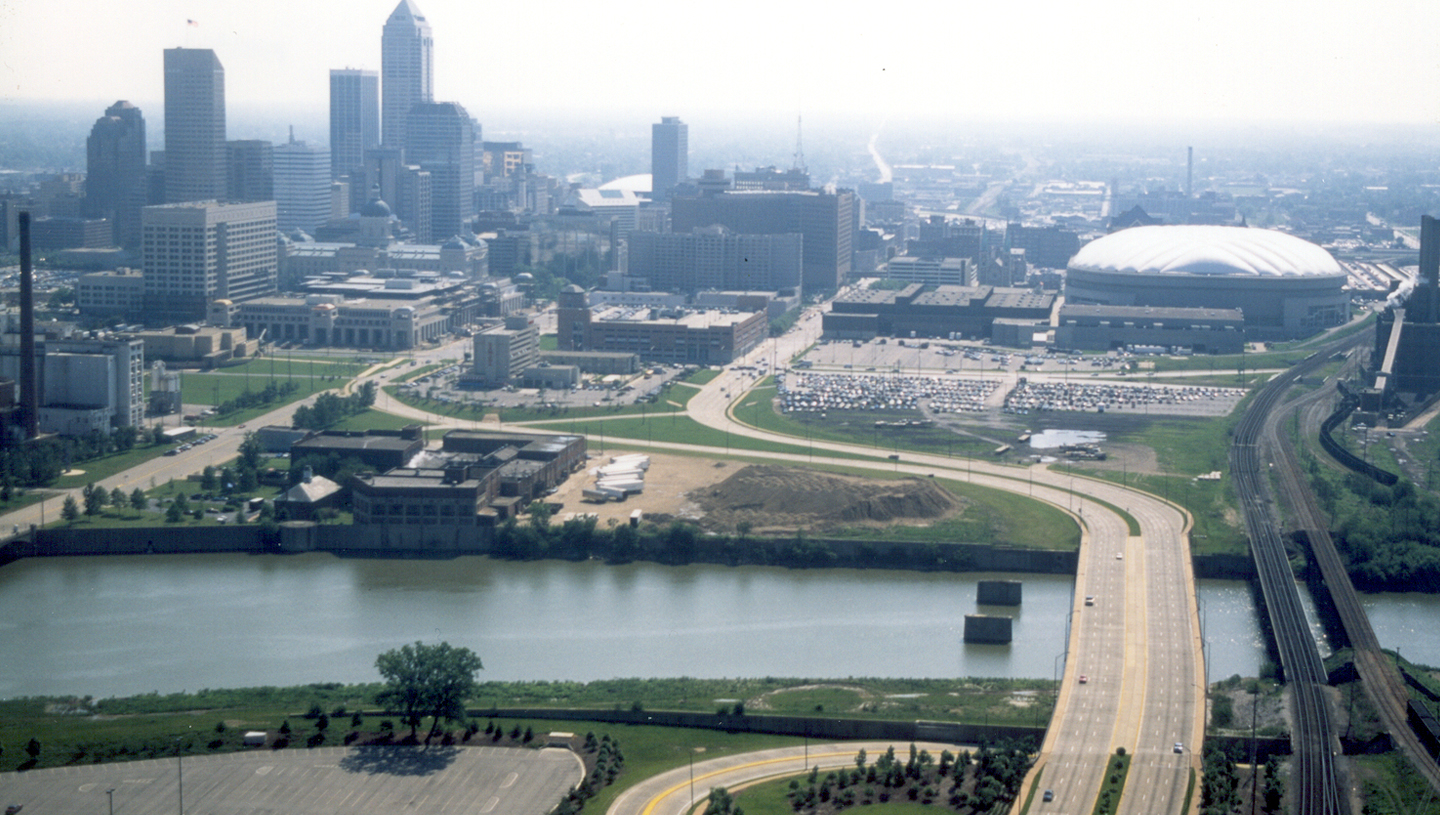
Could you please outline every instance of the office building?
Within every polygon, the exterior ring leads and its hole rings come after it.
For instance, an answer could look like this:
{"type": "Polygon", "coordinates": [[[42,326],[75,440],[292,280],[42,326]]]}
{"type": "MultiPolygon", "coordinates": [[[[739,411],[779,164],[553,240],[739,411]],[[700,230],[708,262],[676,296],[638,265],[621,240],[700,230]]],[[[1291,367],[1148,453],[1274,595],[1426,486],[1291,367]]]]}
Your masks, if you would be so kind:
{"type": "Polygon", "coordinates": [[[175,48],[164,51],[165,125],[164,187],[166,203],[221,199],[227,195],[226,122],[223,67],[212,50],[175,48]]]}
{"type": "Polygon", "coordinates": [[[308,145],[303,141],[295,141],[292,131],[289,142],[274,147],[274,198],[277,208],[277,229],[286,233],[299,229],[311,234],[332,218],[330,153],[325,149],[308,145]]]}
{"type": "Polygon", "coordinates": [[[466,231],[465,223],[473,214],[475,155],[475,136],[473,123],[463,106],[452,102],[420,102],[411,107],[407,120],[405,158],[407,163],[430,174],[430,235],[420,235],[423,242],[440,242],[466,231]]]}
{"type": "Polygon", "coordinates": [[[688,180],[688,126],[675,116],[665,116],[660,123],[652,124],[652,160],[651,165],[652,187],[652,198],[657,201],[667,199],[674,187],[688,180]]]}
{"type": "Polygon", "coordinates": [[[107,218],[112,226],[112,244],[137,249],[141,239],[140,213],[147,201],[145,121],[139,108],[122,99],[107,108],[104,115],[95,122],[87,142],[87,171],[83,212],[88,218],[107,218]]]}
{"type": "Polygon", "coordinates": [[[637,353],[643,361],[701,365],[728,364],[753,349],[768,336],[768,317],[763,311],[740,313],[730,310],[676,308],[660,311],[624,306],[592,307],[585,291],[572,283],[559,293],[557,314],[558,350],[637,353]]]}
{"type": "Polygon", "coordinates": [[[809,294],[836,290],[852,269],[854,193],[847,189],[834,192],[759,191],[719,192],[708,196],[676,198],[671,202],[672,230],[677,233],[718,224],[740,234],[777,234],[796,233],[803,236],[803,290],[809,294]]]}
{"type": "Polygon", "coordinates": [[[412,0],[401,0],[385,23],[382,38],[382,144],[387,147],[404,148],[408,133],[407,117],[414,104],[433,102],[433,41],[430,26],[412,0]]]}
{"type": "Polygon", "coordinates": [[[628,238],[629,276],[647,281],[649,290],[688,293],[706,290],[796,290],[801,284],[803,237],[796,233],[765,235],[736,234],[720,226],[698,228],[688,233],[632,232],[628,238]]]}
{"type": "Polygon", "coordinates": [[[233,202],[269,201],[274,199],[274,148],[271,142],[263,140],[231,140],[226,143],[227,167],[226,200],[233,202]]]}
{"type": "Polygon", "coordinates": [[[520,378],[526,369],[536,366],[540,363],[539,340],[538,328],[524,315],[514,315],[506,318],[503,324],[487,328],[473,337],[473,373],[476,379],[490,386],[503,385],[520,378]]]}
{"type": "Polygon", "coordinates": [[[277,274],[277,239],[275,202],[232,204],[204,201],[146,207],[142,214],[143,234],[142,249],[147,321],[196,321],[205,319],[209,302],[216,299],[247,300],[275,290],[277,274]]]}
{"type": "Polygon", "coordinates": [[[331,69],[330,74],[330,145],[332,178],[359,174],[363,168],[365,152],[378,146],[380,141],[379,72],[355,69],[331,69]]]}

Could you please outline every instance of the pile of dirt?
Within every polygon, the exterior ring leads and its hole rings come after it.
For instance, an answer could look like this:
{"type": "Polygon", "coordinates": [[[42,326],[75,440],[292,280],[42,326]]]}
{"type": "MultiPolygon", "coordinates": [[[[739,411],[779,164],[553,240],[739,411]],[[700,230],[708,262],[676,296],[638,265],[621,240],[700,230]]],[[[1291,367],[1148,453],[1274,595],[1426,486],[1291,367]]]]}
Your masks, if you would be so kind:
{"type": "Polygon", "coordinates": [[[882,525],[900,521],[925,522],[952,516],[963,509],[963,501],[926,478],[882,481],[772,465],[749,465],[717,484],[692,491],[688,496],[703,512],[703,526],[726,531],[745,521],[756,531],[803,528],[818,529],[840,525],[882,525]]]}

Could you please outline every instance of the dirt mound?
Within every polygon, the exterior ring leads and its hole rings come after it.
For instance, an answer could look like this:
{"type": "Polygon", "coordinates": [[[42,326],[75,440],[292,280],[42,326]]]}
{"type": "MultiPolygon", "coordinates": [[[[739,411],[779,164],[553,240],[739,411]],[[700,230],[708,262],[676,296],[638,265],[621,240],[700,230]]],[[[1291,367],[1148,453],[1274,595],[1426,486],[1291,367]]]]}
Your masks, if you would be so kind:
{"type": "Polygon", "coordinates": [[[716,529],[733,529],[737,523],[748,522],[755,531],[771,529],[816,528],[838,525],[879,525],[899,521],[927,521],[947,517],[964,508],[961,500],[926,478],[895,481],[878,481],[773,465],[748,465],[720,483],[691,492],[688,497],[704,511],[704,526],[716,529]]]}

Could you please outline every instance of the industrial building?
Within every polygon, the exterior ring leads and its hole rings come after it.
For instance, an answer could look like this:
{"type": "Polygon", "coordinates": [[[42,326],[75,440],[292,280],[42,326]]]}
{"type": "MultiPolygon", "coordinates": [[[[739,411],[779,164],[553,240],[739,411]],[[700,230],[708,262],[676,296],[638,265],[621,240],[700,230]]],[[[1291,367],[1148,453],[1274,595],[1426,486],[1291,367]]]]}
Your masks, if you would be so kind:
{"type": "Polygon", "coordinates": [[[727,364],[757,346],[768,334],[768,320],[764,312],[738,312],[731,310],[701,310],[685,308],[659,309],[619,307],[590,308],[586,291],[572,284],[560,293],[557,312],[558,342],[560,351],[604,351],[637,353],[642,360],[696,365],[727,364]]]}
{"type": "Polygon", "coordinates": [[[1242,352],[1245,344],[1245,315],[1237,309],[1171,308],[1123,306],[1066,305],[1059,308],[1054,340],[1055,348],[1077,351],[1105,351],[1133,346],[1157,346],[1200,354],[1234,354],[1242,352]]]}
{"type": "MultiPolygon", "coordinates": [[[[95,431],[107,433],[120,426],[142,426],[146,411],[144,341],[129,337],[114,335],[89,338],[36,340],[38,422],[40,431],[62,435],[82,435],[95,431]]],[[[22,382],[18,336],[9,333],[0,349],[0,376],[22,382]]]]}
{"type": "Polygon", "coordinates": [[[1069,304],[1186,308],[1237,309],[1244,313],[1246,333],[1251,340],[1302,338],[1350,319],[1345,270],[1321,247],[1282,232],[1241,227],[1176,225],[1133,227],[1100,238],[1082,247],[1069,264],[1064,297],[1069,304]]]}
{"type": "Polygon", "coordinates": [[[1426,215],[1421,218],[1421,240],[1419,269],[1415,286],[1407,295],[1393,297],[1390,305],[1377,320],[1371,365],[1374,382],[1373,388],[1362,396],[1362,409],[1377,414],[1424,403],[1440,392],[1440,288],[1440,221],[1426,215]]]}
{"type": "Polygon", "coordinates": [[[1055,305],[1055,296],[1024,289],[1012,289],[983,286],[948,286],[928,287],[918,282],[899,290],[863,290],[847,292],[834,300],[830,311],[823,315],[824,336],[843,339],[866,339],[878,336],[931,337],[948,338],[957,336],[990,338],[996,319],[1021,320],[1048,320],[1055,305]]]}

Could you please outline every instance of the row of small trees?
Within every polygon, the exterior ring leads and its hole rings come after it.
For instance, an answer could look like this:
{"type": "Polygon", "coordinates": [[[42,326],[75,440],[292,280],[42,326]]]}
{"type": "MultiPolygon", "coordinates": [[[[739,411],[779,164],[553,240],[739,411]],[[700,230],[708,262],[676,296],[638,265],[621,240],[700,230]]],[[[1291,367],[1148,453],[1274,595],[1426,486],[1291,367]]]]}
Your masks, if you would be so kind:
{"type": "Polygon", "coordinates": [[[983,744],[974,755],[965,750],[957,755],[944,749],[938,759],[911,743],[908,760],[900,761],[892,747],[870,764],[863,749],[856,754],[855,768],[830,771],[822,777],[817,766],[803,779],[791,780],[787,796],[795,812],[814,811],[823,805],[836,809],[887,802],[897,794],[928,805],[943,796],[953,808],[980,812],[988,811],[998,803],[1013,801],[1031,764],[1032,745],[1023,743],[1007,743],[992,747],[983,744]]]}
{"type": "Polygon", "coordinates": [[[600,527],[593,518],[568,520],[562,524],[550,524],[548,508],[538,502],[530,507],[531,523],[523,524],[512,518],[496,529],[495,552],[498,557],[517,560],[556,558],[575,560],[602,559],[616,564],[646,559],[677,566],[702,560],[737,565],[768,565],[803,568],[859,567],[905,568],[930,571],[963,571],[973,568],[973,558],[964,550],[932,544],[913,546],[881,546],[863,543],[843,555],[827,542],[810,539],[802,531],[783,539],[750,537],[748,524],[742,524],[734,536],[708,536],[696,525],[679,521],[662,525],[645,524],[635,528],[624,523],[600,527]]]}
{"type": "Polygon", "coordinates": [[[329,392],[321,393],[312,406],[302,405],[296,408],[292,420],[292,427],[299,429],[312,429],[317,430],[329,427],[346,418],[363,412],[374,404],[376,396],[376,384],[372,381],[367,381],[361,385],[359,389],[347,396],[342,397],[329,392]]]}

